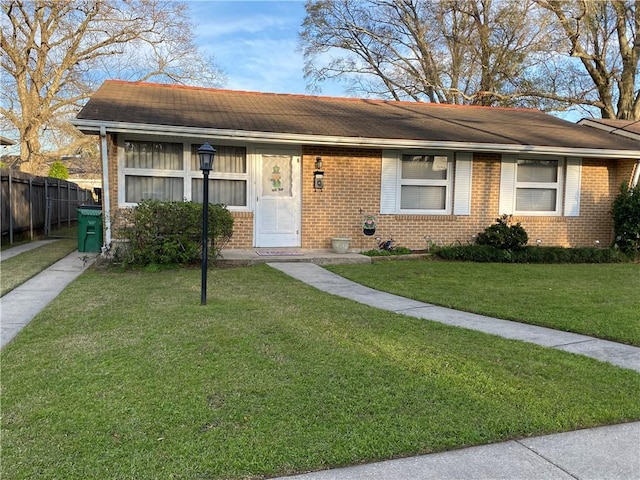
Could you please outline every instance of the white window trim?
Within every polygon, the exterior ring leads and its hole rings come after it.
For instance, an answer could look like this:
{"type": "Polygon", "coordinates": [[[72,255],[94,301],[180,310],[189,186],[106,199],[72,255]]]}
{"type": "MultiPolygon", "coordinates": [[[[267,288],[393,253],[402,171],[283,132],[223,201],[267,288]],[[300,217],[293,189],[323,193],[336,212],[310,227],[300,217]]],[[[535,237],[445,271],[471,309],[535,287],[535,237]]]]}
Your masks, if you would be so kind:
{"type": "MultiPolygon", "coordinates": [[[[245,148],[245,163],[246,171],[243,173],[221,172],[215,171],[215,158],[214,161],[214,169],[209,172],[209,180],[236,180],[245,181],[245,196],[247,205],[243,206],[227,206],[228,210],[239,211],[249,211],[250,195],[250,180],[249,173],[250,169],[249,158],[250,160],[249,148],[244,145],[232,145],[245,148]]],[[[200,145],[205,142],[200,141],[196,142],[185,142],[184,153],[188,167],[186,170],[187,181],[184,190],[186,198],[192,199],[192,179],[202,179],[203,175],[201,170],[191,170],[191,150],[193,145],[200,145]]]]}
{"type": "Polygon", "coordinates": [[[397,181],[396,190],[396,209],[397,213],[402,214],[430,215],[450,215],[452,211],[453,161],[453,152],[449,151],[424,151],[403,151],[399,152],[396,168],[396,177],[397,181]],[[447,178],[444,180],[434,180],[402,179],[402,159],[404,155],[427,156],[447,156],[447,178]],[[411,186],[409,185],[428,186],[443,186],[446,188],[445,193],[445,209],[401,209],[401,192],[402,186],[411,186]]]}
{"type": "MultiPolygon", "coordinates": [[[[147,137],[136,135],[119,135],[117,144],[118,168],[118,207],[135,207],[139,203],[126,201],[126,191],[125,186],[126,176],[145,176],[183,179],[183,195],[185,200],[192,200],[192,179],[204,177],[200,170],[191,170],[191,151],[192,145],[201,145],[205,140],[192,141],[181,138],[163,137],[147,137]],[[125,141],[143,142],[178,143],[183,145],[183,169],[179,170],[125,168],[125,141]]],[[[250,161],[249,147],[245,145],[232,145],[246,148],[246,173],[216,172],[212,170],[209,175],[209,180],[238,180],[245,181],[247,205],[243,206],[226,206],[231,211],[251,211],[250,198],[250,172],[251,168],[250,161]]]]}
{"type": "Polygon", "coordinates": [[[509,155],[503,155],[501,163],[500,202],[500,214],[512,214],[520,216],[540,217],[547,216],[562,216],[563,208],[566,158],[558,156],[509,155]],[[517,182],[517,162],[519,159],[524,160],[553,160],[558,161],[557,182],[517,182]],[[520,211],[516,209],[516,197],[518,188],[544,188],[556,190],[556,201],[555,210],[549,211],[520,211]]]}

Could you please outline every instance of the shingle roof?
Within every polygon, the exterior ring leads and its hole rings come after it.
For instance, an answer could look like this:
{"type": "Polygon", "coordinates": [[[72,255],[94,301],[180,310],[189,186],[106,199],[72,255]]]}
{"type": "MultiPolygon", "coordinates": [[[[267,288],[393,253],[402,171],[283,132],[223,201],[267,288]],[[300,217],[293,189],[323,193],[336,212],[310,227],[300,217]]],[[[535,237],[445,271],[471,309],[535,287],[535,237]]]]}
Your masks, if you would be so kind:
{"type": "Polygon", "coordinates": [[[447,105],[438,104],[259,93],[119,81],[105,81],[77,116],[76,124],[82,124],[82,120],[89,120],[116,123],[188,127],[237,131],[379,139],[404,139],[409,140],[596,149],[627,150],[638,151],[637,141],[617,136],[614,138],[602,131],[563,120],[536,110],[526,109],[447,105]]]}

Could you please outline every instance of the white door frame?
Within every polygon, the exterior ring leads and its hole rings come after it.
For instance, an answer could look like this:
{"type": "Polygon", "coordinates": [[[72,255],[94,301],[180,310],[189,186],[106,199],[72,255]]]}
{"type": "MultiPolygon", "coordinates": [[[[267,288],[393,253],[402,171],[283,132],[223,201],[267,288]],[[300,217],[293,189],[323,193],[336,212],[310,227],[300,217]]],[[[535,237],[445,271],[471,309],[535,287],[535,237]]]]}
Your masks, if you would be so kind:
{"type": "Polygon", "coordinates": [[[299,148],[266,146],[255,148],[255,169],[254,182],[255,196],[254,223],[254,246],[259,247],[301,247],[301,156],[299,148]],[[269,198],[262,195],[263,183],[263,155],[284,155],[292,157],[291,180],[291,197],[285,197],[273,202],[269,198]],[[280,203],[282,208],[288,210],[286,215],[287,221],[281,232],[275,231],[265,232],[263,226],[267,219],[266,214],[271,213],[269,220],[274,217],[277,224],[278,212],[265,212],[262,208],[270,203],[276,205],[280,203]]]}

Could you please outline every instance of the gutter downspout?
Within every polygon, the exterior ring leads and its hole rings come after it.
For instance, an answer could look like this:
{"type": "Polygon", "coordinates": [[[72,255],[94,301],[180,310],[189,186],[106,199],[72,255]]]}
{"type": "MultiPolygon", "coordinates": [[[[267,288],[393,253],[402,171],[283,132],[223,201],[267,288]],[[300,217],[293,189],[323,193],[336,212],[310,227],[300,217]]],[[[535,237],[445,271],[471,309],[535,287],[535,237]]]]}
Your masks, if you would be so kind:
{"type": "Polygon", "coordinates": [[[637,186],[640,179],[640,160],[638,160],[635,166],[635,168],[633,178],[631,182],[631,188],[633,189],[637,186]]]}
{"type": "Polygon", "coordinates": [[[105,216],[104,222],[105,226],[105,242],[101,250],[103,255],[110,249],[112,240],[111,237],[110,201],[109,179],[108,158],[106,128],[105,126],[100,126],[101,148],[102,167],[103,175],[103,192],[102,196],[104,216],[105,216]]]}

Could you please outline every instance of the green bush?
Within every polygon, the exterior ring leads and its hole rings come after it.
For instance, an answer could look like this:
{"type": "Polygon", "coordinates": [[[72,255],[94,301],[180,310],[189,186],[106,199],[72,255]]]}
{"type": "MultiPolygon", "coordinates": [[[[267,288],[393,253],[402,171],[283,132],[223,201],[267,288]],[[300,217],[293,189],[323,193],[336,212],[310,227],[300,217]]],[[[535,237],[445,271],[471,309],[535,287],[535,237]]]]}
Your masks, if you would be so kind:
{"type": "Polygon", "coordinates": [[[631,255],[640,256],[640,183],[634,188],[628,188],[624,185],[621,186],[620,192],[614,201],[612,209],[613,219],[614,223],[615,245],[624,252],[631,255]]]}
{"type": "MultiPolygon", "coordinates": [[[[125,249],[114,253],[115,259],[127,265],[143,266],[156,265],[185,265],[199,263],[202,255],[202,205],[194,202],[164,202],[145,200],[122,214],[119,236],[128,241],[125,249]]],[[[210,204],[208,214],[208,233],[211,246],[208,250],[209,259],[218,257],[220,251],[233,235],[233,218],[225,206],[210,204]]]]}
{"type": "Polygon", "coordinates": [[[510,215],[504,215],[496,220],[496,223],[486,228],[483,232],[478,234],[475,244],[490,246],[503,250],[516,251],[525,247],[528,241],[528,235],[520,223],[512,224],[510,215]]]}
{"type": "Polygon", "coordinates": [[[69,172],[67,167],[60,161],[56,161],[52,163],[47,177],[54,178],[64,180],[68,180],[69,176],[69,172]]]}
{"type": "Polygon", "coordinates": [[[463,261],[491,263],[543,263],[547,264],[566,263],[615,263],[629,260],[625,255],[616,249],[600,248],[573,248],[529,246],[515,251],[506,250],[488,245],[462,245],[460,246],[441,247],[434,250],[434,255],[444,260],[455,261],[463,261]]]}

